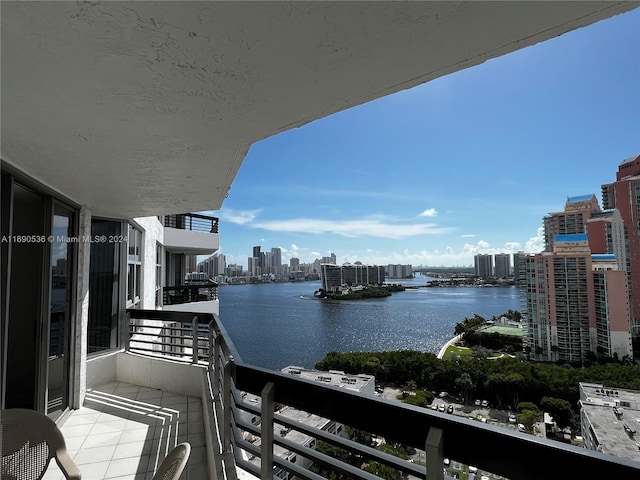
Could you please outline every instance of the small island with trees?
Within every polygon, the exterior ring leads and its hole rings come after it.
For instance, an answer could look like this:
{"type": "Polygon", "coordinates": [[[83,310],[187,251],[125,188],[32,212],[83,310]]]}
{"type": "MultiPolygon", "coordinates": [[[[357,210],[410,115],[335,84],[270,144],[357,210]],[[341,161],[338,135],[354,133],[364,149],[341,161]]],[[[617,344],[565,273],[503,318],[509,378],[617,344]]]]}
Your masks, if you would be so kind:
{"type": "Polygon", "coordinates": [[[332,291],[328,291],[321,288],[314,292],[314,296],[321,299],[342,300],[352,300],[372,298],[381,298],[391,296],[392,292],[404,291],[406,287],[396,284],[381,284],[379,285],[372,285],[344,286],[337,288],[332,291]]]}

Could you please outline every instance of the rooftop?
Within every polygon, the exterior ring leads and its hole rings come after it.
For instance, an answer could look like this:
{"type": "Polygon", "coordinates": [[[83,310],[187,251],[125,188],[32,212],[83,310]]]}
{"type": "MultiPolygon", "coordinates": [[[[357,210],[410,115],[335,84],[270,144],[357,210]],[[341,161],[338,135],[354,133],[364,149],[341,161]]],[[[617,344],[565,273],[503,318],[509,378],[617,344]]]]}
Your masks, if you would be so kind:
{"type": "Polygon", "coordinates": [[[357,375],[347,374],[343,372],[334,370],[327,372],[294,366],[289,366],[282,369],[282,372],[294,375],[304,379],[322,382],[327,384],[360,392],[366,390],[372,393],[375,385],[375,377],[371,375],[361,374],[357,375]]]}
{"type": "Polygon", "coordinates": [[[582,412],[588,419],[596,433],[600,448],[605,453],[640,461],[640,436],[634,432],[640,431],[640,391],[605,387],[601,385],[581,384],[581,396],[582,412]]]}

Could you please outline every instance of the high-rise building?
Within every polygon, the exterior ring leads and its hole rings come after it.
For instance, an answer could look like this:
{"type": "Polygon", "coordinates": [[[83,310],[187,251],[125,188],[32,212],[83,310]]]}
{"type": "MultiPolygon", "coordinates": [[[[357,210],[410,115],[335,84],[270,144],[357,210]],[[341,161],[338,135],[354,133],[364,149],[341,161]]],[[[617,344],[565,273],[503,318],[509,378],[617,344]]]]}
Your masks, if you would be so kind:
{"type": "Polygon", "coordinates": [[[493,276],[493,260],[492,255],[488,254],[478,254],[474,256],[474,260],[475,274],[479,277],[483,279],[489,278],[493,276]]]}
{"type": "Polygon", "coordinates": [[[275,247],[271,249],[271,259],[272,263],[271,265],[272,269],[272,273],[278,274],[282,274],[282,251],[280,247],[275,247]]]}
{"type": "Polygon", "coordinates": [[[511,255],[504,253],[494,254],[494,277],[504,279],[510,277],[511,277],[511,255]]]}
{"type": "Polygon", "coordinates": [[[587,220],[587,230],[589,234],[589,245],[592,253],[612,253],[615,255],[617,264],[619,270],[628,271],[628,261],[627,234],[623,219],[618,209],[611,209],[598,212],[593,212],[591,218],[587,220]]]}
{"type": "Polygon", "coordinates": [[[601,211],[597,199],[595,195],[581,195],[567,198],[564,211],[551,213],[544,217],[543,221],[545,244],[545,251],[553,251],[553,242],[556,235],[561,235],[585,233],[587,221],[595,213],[601,211]]]}
{"type": "Polygon", "coordinates": [[[525,264],[525,258],[526,254],[522,251],[518,251],[520,252],[513,253],[513,275],[516,285],[520,285],[522,280],[525,278],[524,272],[525,264]]]}
{"type": "Polygon", "coordinates": [[[253,258],[257,258],[257,267],[260,267],[261,265],[260,260],[261,262],[261,246],[254,246],[253,248],[253,252],[252,256],[253,258]]]}
{"type": "Polygon", "coordinates": [[[324,264],[321,265],[321,272],[322,288],[327,291],[331,291],[343,285],[353,286],[362,285],[376,285],[384,283],[385,277],[385,271],[384,267],[373,265],[366,265],[359,263],[342,265],[324,264]]]}
{"type": "Polygon", "coordinates": [[[605,210],[614,208],[619,211],[626,228],[628,247],[627,269],[630,279],[630,290],[632,302],[632,333],[634,337],[640,337],[640,154],[624,160],[619,166],[616,175],[616,182],[602,185],[602,203],[605,210]]]}
{"type": "Polygon", "coordinates": [[[261,274],[275,273],[273,272],[272,263],[272,254],[269,250],[269,252],[262,252],[260,256],[260,258],[261,274]]]}
{"type": "Polygon", "coordinates": [[[525,266],[527,340],[532,358],[549,361],[583,362],[593,355],[621,358],[625,356],[632,357],[631,322],[627,276],[626,271],[620,267],[617,254],[624,256],[624,252],[619,250],[622,241],[620,219],[615,211],[601,211],[594,196],[587,196],[568,198],[564,211],[550,214],[544,217],[546,247],[543,253],[524,256],[525,266]]]}
{"type": "Polygon", "coordinates": [[[197,255],[185,255],[186,268],[186,272],[190,272],[189,273],[198,271],[197,270],[197,255]]]}
{"type": "Polygon", "coordinates": [[[386,278],[394,278],[398,279],[403,278],[411,278],[413,275],[413,270],[412,265],[390,264],[386,266],[386,278]]]}
{"type": "Polygon", "coordinates": [[[332,253],[328,256],[324,256],[319,259],[321,264],[322,263],[333,264],[335,265],[337,260],[335,253],[332,253]]]}
{"type": "Polygon", "coordinates": [[[261,270],[259,264],[259,258],[255,257],[249,257],[248,260],[248,266],[247,270],[249,275],[252,276],[257,276],[261,274],[261,270]]]}
{"type": "Polygon", "coordinates": [[[236,264],[229,264],[224,270],[224,275],[227,277],[240,277],[244,274],[242,265],[236,264]]]}

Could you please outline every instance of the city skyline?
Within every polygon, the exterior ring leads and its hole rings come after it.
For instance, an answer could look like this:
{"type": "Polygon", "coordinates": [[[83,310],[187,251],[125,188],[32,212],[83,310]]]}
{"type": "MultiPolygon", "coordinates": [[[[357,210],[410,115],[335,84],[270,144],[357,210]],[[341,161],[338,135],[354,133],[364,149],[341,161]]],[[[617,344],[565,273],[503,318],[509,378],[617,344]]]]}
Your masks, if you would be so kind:
{"type": "Polygon", "coordinates": [[[335,252],[339,264],[359,261],[366,264],[406,264],[430,266],[473,266],[474,255],[518,252],[537,253],[543,250],[542,228],[544,215],[563,210],[567,197],[595,194],[601,204],[601,185],[613,181],[619,164],[640,152],[640,9],[629,12],[405,91],[379,99],[254,143],[248,154],[220,211],[205,212],[220,217],[220,254],[225,254],[228,263],[245,264],[253,246],[281,247],[283,264],[295,257],[305,264],[335,252]]]}

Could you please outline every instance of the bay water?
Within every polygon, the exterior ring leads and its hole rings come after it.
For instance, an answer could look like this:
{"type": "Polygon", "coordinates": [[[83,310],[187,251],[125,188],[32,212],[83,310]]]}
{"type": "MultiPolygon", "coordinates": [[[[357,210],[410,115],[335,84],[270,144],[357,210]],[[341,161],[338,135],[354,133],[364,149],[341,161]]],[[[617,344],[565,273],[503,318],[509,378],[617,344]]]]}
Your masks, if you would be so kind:
{"type": "MultiPolygon", "coordinates": [[[[220,318],[243,361],[253,365],[275,370],[291,365],[311,368],[329,352],[378,351],[409,349],[430,352],[437,354],[444,344],[454,336],[455,325],[476,313],[488,319],[510,310],[521,310],[520,293],[516,287],[421,287],[393,293],[390,297],[358,300],[321,300],[312,295],[322,285],[319,281],[273,283],[219,286],[220,318]]],[[[390,281],[407,286],[423,286],[433,278],[418,276],[412,279],[390,281]]]]}

